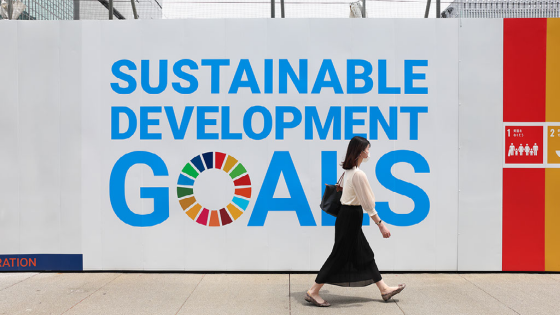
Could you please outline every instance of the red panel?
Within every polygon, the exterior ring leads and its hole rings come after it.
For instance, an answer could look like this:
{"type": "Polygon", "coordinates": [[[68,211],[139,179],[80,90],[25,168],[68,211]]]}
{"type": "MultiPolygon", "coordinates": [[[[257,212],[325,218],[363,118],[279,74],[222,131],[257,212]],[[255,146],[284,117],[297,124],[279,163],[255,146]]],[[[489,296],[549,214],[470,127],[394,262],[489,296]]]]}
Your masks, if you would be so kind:
{"type": "Polygon", "coordinates": [[[544,122],[546,113],[546,55],[547,19],[504,19],[504,71],[503,75],[504,111],[504,122],[544,122]]]}
{"type": "Polygon", "coordinates": [[[507,168],[503,170],[503,234],[502,271],[544,271],[545,265],[545,249],[544,245],[545,237],[545,169],[541,168],[526,169],[507,168]]]}

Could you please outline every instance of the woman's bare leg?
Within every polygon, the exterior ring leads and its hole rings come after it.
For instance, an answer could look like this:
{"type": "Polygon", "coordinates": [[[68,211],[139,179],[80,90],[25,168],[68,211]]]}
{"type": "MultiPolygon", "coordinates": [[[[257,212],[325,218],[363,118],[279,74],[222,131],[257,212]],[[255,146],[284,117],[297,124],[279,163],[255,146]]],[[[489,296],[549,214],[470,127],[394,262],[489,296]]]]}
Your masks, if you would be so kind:
{"type": "Polygon", "coordinates": [[[323,303],[325,302],[319,295],[319,291],[323,286],[325,284],[322,284],[314,283],[311,288],[311,289],[307,291],[307,295],[308,294],[319,303],[323,303]]]}

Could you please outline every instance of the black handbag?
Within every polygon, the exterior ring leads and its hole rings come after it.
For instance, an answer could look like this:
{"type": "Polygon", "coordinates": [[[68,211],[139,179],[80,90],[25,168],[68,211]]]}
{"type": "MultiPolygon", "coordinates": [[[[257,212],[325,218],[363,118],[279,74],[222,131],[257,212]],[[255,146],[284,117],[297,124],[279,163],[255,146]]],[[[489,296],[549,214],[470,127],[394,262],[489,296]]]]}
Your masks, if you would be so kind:
{"type": "Polygon", "coordinates": [[[321,201],[320,208],[327,213],[335,217],[337,217],[341,207],[341,203],[340,201],[342,194],[343,187],[340,184],[344,177],[344,174],[343,174],[336,185],[324,184],[326,185],[324,193],[321,201]]]}

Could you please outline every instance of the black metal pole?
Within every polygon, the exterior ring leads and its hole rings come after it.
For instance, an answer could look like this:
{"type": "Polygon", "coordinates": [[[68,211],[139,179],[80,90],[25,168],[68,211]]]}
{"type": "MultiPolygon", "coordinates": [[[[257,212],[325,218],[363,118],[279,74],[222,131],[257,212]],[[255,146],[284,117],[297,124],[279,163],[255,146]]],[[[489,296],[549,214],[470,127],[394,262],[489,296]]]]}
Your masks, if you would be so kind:
{"type": "Polygon", "coordinates": [[[280,0],[281,6],[281,18],[285,18],[285,11],[284,4],[284,0],[280,0]]]}
{"type": "Polygon", "coordinates": [[[108,7],[109,15],[109,20],[113,20],[113,0],[109,0],[109,9],[108,7]]]}
{"type": "Polygon", "coordinates": [[[430,9],[431,1],[432,0],[427,0],[427,3],[425,13],[424,18],[428,18],[430,9]]]}
{"type": "Polygon", "coordinates": [[[441,17],[440,6],[440,0],[436,0],[436,18],[440,18],[441,17]]]}
{"type": "Polygon", "coordinates": [[[73,16],[74,20],[79,20],[80,18],[80,0],[74,0],[73,3],[74,3],[74,7],[73,16]]]}
{"type": "Polygon", "coordinates": [[[136,0],[131,0],[132,9],[133,11],[134,19],[138,19],[138,16],[136,6],[134,1],[136,0]]]}
{"type": "Polygon", "coordinates": [[[8,0],[8,19],[11,20],[13,15],[13,5],[12,0],[8,0]]]}
{"type": "Polygon", "coordinates": [[[365,18],[366,16],[366,0],[363,0],[363,7],[362,18],[365,18]]]}
{"type": "Polygon", "coordinates": [[[275,0],[271,0],[271,18],[275,18],[275,0]]]}

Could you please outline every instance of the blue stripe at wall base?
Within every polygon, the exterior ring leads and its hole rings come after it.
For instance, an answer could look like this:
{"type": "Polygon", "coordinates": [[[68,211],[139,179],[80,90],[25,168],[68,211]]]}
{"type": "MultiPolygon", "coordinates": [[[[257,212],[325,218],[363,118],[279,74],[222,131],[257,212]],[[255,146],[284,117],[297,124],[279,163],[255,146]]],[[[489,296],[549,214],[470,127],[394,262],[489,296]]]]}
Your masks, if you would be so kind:
{"type": "Polygon", "coordinates": [[[0,255],[0,272],[3,271],[83,271],[83,254],[16,254],[14,255],[0,255]]]}

